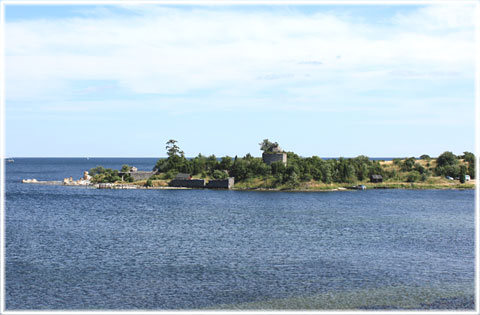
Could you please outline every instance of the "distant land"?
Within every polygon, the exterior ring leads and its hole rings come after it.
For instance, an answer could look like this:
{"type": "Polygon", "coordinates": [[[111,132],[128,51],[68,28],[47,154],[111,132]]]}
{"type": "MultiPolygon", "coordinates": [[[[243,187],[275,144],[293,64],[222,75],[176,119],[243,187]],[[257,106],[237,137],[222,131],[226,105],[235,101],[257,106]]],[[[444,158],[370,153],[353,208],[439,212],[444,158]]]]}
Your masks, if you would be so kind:
{"type": "Polygon", "coordinates": [[[362,155],[352,158],[340,158],[301,157],[293,152],[284,151],[277,143],[264,139],[259,145],[263,152],[262,157],[254,157],[248,153],[244,157],[230,156],[218,157],[214,155],[206,156],[201,154],[192,158],[185,157],[176,140],[171,139],[166,144],[167,157],[159,158],[151,171],[140,171],[134,166],[124,164],[120,170],[111,169],[100,166],[90,169],[79,182],[72,179],[64,179],[64,184],[101,185],[110,187],[129,188],[166,188],[173,186],[196,188],[206,187],[204,183],[231,180],[225,188],[241,190],[282,190],[305,191],[385,188],[430,189],[471,189],[475,187],[475,155],[467,151],[458,156],[447,150],[435,159],[425,154],[419,157],[395,158],[372,158],[362,155]]]}

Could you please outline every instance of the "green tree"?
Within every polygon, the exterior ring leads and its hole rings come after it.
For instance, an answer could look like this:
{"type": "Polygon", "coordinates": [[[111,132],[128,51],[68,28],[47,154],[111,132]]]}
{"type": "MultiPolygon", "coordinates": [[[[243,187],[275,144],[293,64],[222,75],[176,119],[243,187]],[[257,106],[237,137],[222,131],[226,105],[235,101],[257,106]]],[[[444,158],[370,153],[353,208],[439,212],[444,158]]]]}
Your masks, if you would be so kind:
{"type": "Polygon", "coordinates": [[[413,168],[415,164],[415,160],[416,161],[414,157],[409,157],[411,158],[406,158],[403,162],[401,166],[401,170],[405,172],[411,171],[413,168]]]}
{"type": "Polygon", "coordinates": [[[463,151],[463,155],[462,157],[466,162],[471,163],[475,161],[475,155],[473,153],[466,151],[464,153],[463,151]]]}
{"type": "Polygon", "coordinates": [[[219,170],[215,170],[213,173],[213,178],[216,179],[224,179],[228,178],[228,174],[227,174],[223,171],[219,170]]]}
{"type": "Polygon", "coordinates": [[[280,174],[284,174],[286,170],[286,167],[284,163],[280,161],[276,161],[276,162],[271,163],[270,168],[271,166],[271,171],[273,175],[280,174]]]}
{"type": "Polygon", "coordinates": [[[177,156],[184,156],[184,152],[180,150],[180,149],[177,145],[177,141],[173,139],[170,139],[166,144],[166,148],[168,157],[177,156]]]}
{"type": "Polygon", "coordinates": [[[167,159],[159,159],[156,164],[154,168],[157,172],[164,173],[170,171],[182,172],[189,173],[192,171],[192,167],[188,160],[185,158],[184,153],[178,146],[176,140],[170,139],[172,140],[167,141],[166,146],[167,153],[168,157],[167,159]]]}
{"type": "Polygon", "coordinates": [[[233,159],[231,157],[227,156],[223,157],[222,156],[220,163],[220,168],[223,170],[230,170],[233,164],[233,159]]]}
{"type": "Polygon", "coordinates": [[[101,174],[105,173],[105,168],[102,166],[98,166],[94,168],[91,168],[89,171],[89,175],[93,176],[97,174],[101,174]]]}
{"type": "Polygon", "coordinates": [[[437,176],[448,176],[455,177],[459,176],[460,169],[458,166],[458,159],[452,152],[448,151],[447,151],[443,153],[437,158],[437,164],[434,171],[437,176]]]}
{"type": "Polygon", "coordinates": [[[279,149],[279,144],[276,142],[270,142],[268,139],[264,139],[260,144],[259,142],[260,148],[264,153],[270,153],[274,152],[279,149]]]}
{"type": "Polygon", "coordinates": [[[421,178],[421,176],[419,172],[415,171],[412,171],[408,173],[406,181],[409,182],[416,182],[420,180],[421,178]]]}
{"type": "Polygon", "coordinates": [[[192,170],[193,174],[199,174],[206,173],[207,166],[207,162],[206,157],[201,154],[198,154],[198,156],[194,158],[191,162],[192,166],[192,170]]]}
{"type": "Polygon", "coordinates": [[[414,168],[414,170],[418,171],[420,174],[424,174],[426,171],[425,167],[424,167],[420,164],[419,163],[415,163],[414,168]]]}
{"type": "Polygon", "coordinates": [[[217,169],[218,169],[219,164],[215,155],[214,156],[213,154],[208,157],[207,157],[206,161],[206,165],[207,171],[210,175],[213,175],[213,172],[217,169]]]}
{"type": "Polygon", "coordinates": [[[466,178],[464,177],[466,177],[467,169],[465,165],[461,165],[460,168],[460,170],[459,179],[461,183],[465,183],[466,178]]]}
{"type": "Polygon", "coordinates": [[[437,158],[437,167],[448,166],[452,165],[456,165],[458,164],[458,160],[456,156],[451,152],[449,151],[447,151],[443,153],[437,158]]]}
{"type": "Polygon", "coordinates": [[[239,158],[235,159],[233,165],[232,164],[231,176],[235,177],[236,182],[237,181],[241,181],[246,179],[247,177],[248,171],[248,167],[247,163],[245,159],[239,158]]]}
{"type": "Polygon", "coordinates": [[[124,164],[121,169],[120,172],[129,172],[131,170],[131,166],[130,166],[126,164],[124,164]]]}

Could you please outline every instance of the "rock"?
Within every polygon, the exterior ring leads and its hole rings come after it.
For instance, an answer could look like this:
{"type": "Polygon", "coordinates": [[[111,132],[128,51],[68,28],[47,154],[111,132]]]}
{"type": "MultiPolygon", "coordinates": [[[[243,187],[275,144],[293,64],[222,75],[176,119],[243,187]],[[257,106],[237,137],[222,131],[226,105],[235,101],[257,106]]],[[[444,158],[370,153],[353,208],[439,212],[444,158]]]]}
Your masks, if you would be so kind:
{"type": "Polygon", "coordinates": [[[35,179],[24,179],[23,178],[22,183],[36,183],[39,182],[35,179]]]}

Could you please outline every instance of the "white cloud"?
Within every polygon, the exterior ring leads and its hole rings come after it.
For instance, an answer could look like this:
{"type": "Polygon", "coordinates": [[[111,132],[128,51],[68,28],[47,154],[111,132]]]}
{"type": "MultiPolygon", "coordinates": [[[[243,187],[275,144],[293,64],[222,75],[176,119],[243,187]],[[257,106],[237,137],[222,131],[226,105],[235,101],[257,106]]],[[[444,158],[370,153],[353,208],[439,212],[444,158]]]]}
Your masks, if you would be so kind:
{"type": "Polygon", "coordinates": [[[128,93],[187,94],[202,90],[214,90],[224,95],[234,90],[240,95],[261,98],[257,93],[289,90],[303,99],[305,104],[321,90],[327,93],[341,93],[349,84],[352,91],[361,91],[375,83],[378,90],[385,86],[385,79],[411,75],[428,79],[440,74],[457,78],[472,78],[474,57],[473,26],[473,10],[468,6],[447,7],[435,5],[422,8],[409,14],[397,15],[384,28],[331,13],[303,14],[279,10],[258,12],[245,10],[201,8],[186,10],[163,7],[132,7],[136,14],[129,17],[101,12],[93,17],[9,22],[6,28],[6,66],[7,100],[48,100],[54,98],[60,101],[71,93],[68,83],[79,80],[103,80],[114,81],[128,93]]]}

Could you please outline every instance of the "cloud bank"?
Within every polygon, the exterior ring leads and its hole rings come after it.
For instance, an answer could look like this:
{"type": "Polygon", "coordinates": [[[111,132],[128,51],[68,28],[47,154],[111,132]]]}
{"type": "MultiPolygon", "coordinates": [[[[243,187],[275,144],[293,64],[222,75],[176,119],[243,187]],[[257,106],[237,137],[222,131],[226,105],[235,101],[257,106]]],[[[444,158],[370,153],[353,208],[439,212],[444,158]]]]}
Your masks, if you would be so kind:
{"type": "Polygon", "coordinates": [[[28,113],[66,117],[72,114],[101,117],[114,111],[128,115],[132,110],[147,115],[183,115],[187,113],[228,112],[238,111],[265,114],[275,111],[289,113],[341,113],[355,117],[370,125],[440,126],[446,123],[462,126],[466,123],[473,131],[474,29],[474,6],[464,4],[399,7],[391,6],[391,15],[357,15],[354,6],[311,6],[311,11],[294,6],[193,6],[126,5],[111,7],[86,7],[78,16],[50,19],[39,17],[8,20],[8,9],[5,33],[7,114],[14,120],[28,113]]]}

